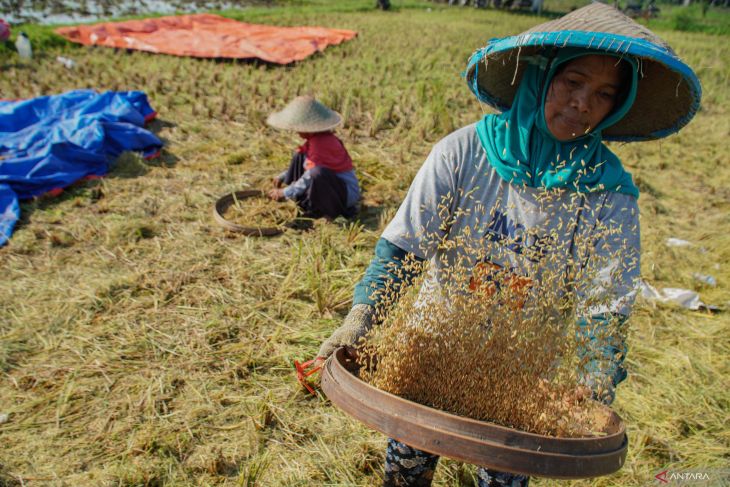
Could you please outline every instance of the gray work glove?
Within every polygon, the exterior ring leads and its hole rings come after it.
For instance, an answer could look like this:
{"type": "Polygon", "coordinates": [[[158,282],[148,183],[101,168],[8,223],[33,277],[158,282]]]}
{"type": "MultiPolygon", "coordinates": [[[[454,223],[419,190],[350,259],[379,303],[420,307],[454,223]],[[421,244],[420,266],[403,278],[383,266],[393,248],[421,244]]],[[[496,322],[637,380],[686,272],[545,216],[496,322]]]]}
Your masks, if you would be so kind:
{"type": "Polygon", "coordinates": [[[319,358],[327,358],[338,348],[342,346],[355,346],[360,338],[364,336],[372,326],[375,313],[375,308],[367,304],[356,304],[352,308],[344,320],[342,325],[332,333],[332,334],[321,346],[317,356],[319,358]]]}

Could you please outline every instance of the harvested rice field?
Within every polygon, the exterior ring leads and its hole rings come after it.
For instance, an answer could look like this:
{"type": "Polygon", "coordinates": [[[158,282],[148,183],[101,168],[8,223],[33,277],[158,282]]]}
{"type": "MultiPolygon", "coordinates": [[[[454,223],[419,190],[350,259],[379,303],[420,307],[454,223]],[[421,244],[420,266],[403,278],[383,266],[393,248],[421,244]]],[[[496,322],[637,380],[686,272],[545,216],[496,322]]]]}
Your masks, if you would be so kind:
{"type": "MultiPolygon", "coordinates": [[[[381,484],[386,438],[355,421],[320,396],[311,396],[297,381],[292,362],[313,359],[322,341],[339,325],[351,306],[353,287],[365,271],[378,237],[393,215],[434,142],[490,112],[475,100],[460,75],[470,54],[489,39],[518,33],[546,19],[513,12],[450,7],[443,3],[394,0],[391,12],[375,10],[370,0],[310,1],[252,5],[218,12],[240,21],[284,26],[313,25],[358,31],[357,37],[293,65],[196,59],[74,45],[52,34],[51,26],[23,25],[35,47],[33,62],[21,62],[10,43],[0,46],[0,98],[28,98],[82,88],[145,91],[158,116],[148,127],[166,143],[159,158],[147,160],[133,153],[122,154],[106,178],[75,184],[59,195],[21,202],[22,218],[8,244],[0,252],[0,486],[372,486],[381,484]],[[214,222],[212,208],[219,197],[232,191],[269,188],[271,178],[285,169],[300,138],[266,126],[266,117],[299,94],[313,94],[345,117],[338,134],[350,152],[363,188],[363,206],[358,220],[315,220],[311,229],[287,228],[280,237],[256,238],[228,233],[214,222]],[[59,55],[76,61],[71,70],[56,60],[59,55]]],[[[727,485],[730,466],[730,359],[730,37],[675,30],[661,22],[656,30],[696,72],[703,86],[702,109],[683,131],[664,140],[634,144],[611,144],[641,190],[642,278],[657,289],[682,288],[698,292],[703,302],[720,309],[697,311],[639,297],[628,325],[628,379],[618,387],[614,409],[626,423],[629,445],[625,466],[613,475],[580,482],[533,478],[533,486],[657,486],[660,471],[708,474],[706,485],[727,485]],[[697,276],[712,275],[713,285],[697,276]]],[[[443,458],[433,480],[436,486],[475,486],[475,467],[443,458]]],[[[242,218],[277,218],[241,204],[242,218]]]]}

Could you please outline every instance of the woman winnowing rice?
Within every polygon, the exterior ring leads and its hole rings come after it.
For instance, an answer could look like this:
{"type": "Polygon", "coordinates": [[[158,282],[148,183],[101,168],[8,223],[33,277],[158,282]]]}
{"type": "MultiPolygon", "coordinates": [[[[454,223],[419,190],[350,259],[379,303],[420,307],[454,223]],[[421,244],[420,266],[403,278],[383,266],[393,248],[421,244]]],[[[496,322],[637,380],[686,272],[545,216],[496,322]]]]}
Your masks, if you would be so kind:
{"type": "MultiPolygon", "coordinates": [[[[533,271],[536,267],[526,247],[540,241],[539,232],[559,221],[576,221],[576,231],[558,233],[565,242],[553,242],[553,248],[565,249],[564,265],[576,265],[574,236],[588,234],[597,226],[614,228],[609,237],[598,238],[589,260],[607,264],[598,273],[610,281],[610,304],[580,319],[595,327],[611,320],[625,321],[631,310],[640,273],[639,258],[640,246],[638,190],[619,158],[604,145],[603,140],[632,141],[649,140],[669,135],[688,123],[698,108],[701,90],[695,75],[661,39],[608,5],[595,3],[517,36],[491,40],[486,47],[473,55],[465,74],[470,87],[480,100],[502,110],[449,135],[435,145],[414,180],[403,203],[375,246],[375,255],[361,282],[356,286],[352,309],[342,324],[321,346],[318,357],[327,358],[340,346],[353,346],[387,311],[381,290],[397,288],[410,282],[414,274],[402,266],[407,259],[430,260],[435,272],[429,272],[421,290],[438,288],[439,280],[449,279],[449,273],[437,272],[444,262],[452,261],[459,249],[439,242],[452,241],[479,228],[492,245],[486,260],[489,265],[504,268],[526,279],[540,279],[533,271]],[[548,190],[558,202],[544,209],[539,203],[540,195],[548,190]],[[531,240],[515,238],[517,233],[537,232],[538,237],[531,240]],[[444,211],[445,196],[452,198],[444,211]]],[[[581,383],[592,391],[594,397],[608,405],[614,400],[616,385],[627,377],[623,364],[627,349],[621,336],[607,342],[588,341],[581,383]]],[[[390,438],[386,455],[385,485],[429,486],[439,457],[390,438]]],[[[528,476],[478,468],[479,486],[527,486],[528,476]]]]}

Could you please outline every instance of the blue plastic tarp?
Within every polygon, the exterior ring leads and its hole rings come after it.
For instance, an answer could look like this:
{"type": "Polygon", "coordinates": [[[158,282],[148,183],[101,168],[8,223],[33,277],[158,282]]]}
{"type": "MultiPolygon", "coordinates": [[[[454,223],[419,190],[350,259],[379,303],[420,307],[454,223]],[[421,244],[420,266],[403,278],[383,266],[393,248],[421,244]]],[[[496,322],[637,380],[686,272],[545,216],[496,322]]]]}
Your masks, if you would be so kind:
{"type": "Polygon", "coordinates": [[[124,151],[137,151],[149,158],[158,152],[163,144],[154,134],[143,128],[145,123],[156,116],[144,93],[139,91],[97,93],[92,90],[77,90],[62,94],[17,101],[0,101],[0,246],[7,242],[20,215],[19,199],[31,198],[67,186],[84,177],[105,175],[116,158],[124,151]]]}

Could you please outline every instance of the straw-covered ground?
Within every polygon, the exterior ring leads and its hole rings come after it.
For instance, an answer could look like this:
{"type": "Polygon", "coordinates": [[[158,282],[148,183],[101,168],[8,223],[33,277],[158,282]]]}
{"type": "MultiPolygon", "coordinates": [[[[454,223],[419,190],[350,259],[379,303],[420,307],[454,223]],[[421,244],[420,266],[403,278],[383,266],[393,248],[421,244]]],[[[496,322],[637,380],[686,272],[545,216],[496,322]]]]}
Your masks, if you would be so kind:
{"type": "MultiPolygon", "coordinates": [[[[106,179],[75,185],[60,196],[22,203],[23,217],[8,245],[0,250],[0,413],[9,415],[0,426],[0,485],[98,486],[225,485],[376,485],[383,464],[385,438],[352,420],[321,397],[310,397],[296,381],[291,362],[312,357],[349,308],[352,289],[370,259],[374,244],[432,144],[453,129],[476,120],[487,110],[474,100],[460,77],[468,55],[491,37],[517,33],[541,20],[533,16],[422,4],[387,12],[373,10],[369,0],[284,8],[255,8],[227,14],[242,20],[283,25],[311,24],[358,30],[358,38],[290,67],[193,59],[79,47],[55,40],[42,27],[27,28],[38,40],[34,63],[22,66],[10,49],[0,50],[0,98],[30,97],[80,88],[145,90],[160,118],[150,126],[167,143],[161,158],[151,161],[124,154],[106,179]],[[311,231],[292,230],[270,240],[226,235],[210,217],[214,200],[226,191],[257,187],[285,165],[297,137],[267,128],[264,117],[299,93],[311,92],[344,115],[346,122],[340,133],[354,158],[365,192],[365,208],[357,223],[316,223],[311,231]],[[54,59],[60,54],[77,60],[77,69],[68,70],[54,59]]],[[[682,133],[658,142],[613,146],[641,186],[643,277],[655,286],[697,289],[705,302],[726,306],[730,297],[730,172],[727,141],[730,134],[730,42],[727,36],[658,31],[697,72],[704,87],[703,109],[682,133]],[[690,240],[693,247],[667,247],[669,236],[690,240]],[[693,273],[714,275],[716,288],[693,279],[693,273]]],[[[651,484],[659,471],[727,469],[730,458],[728,362],[730,323],[727,313],[694,312],[640,300],[629,325],[629,379],[619,389],[615,408],[627,423],[630,445],[626,465],[616,475],[571,485],[627,486],[651,484]]],[[[443,460],[434,485],[474,485],[473,467],[443,460]]],[[[535,486],[555,485],[559,482],[537,479],[535,486]]]]}

